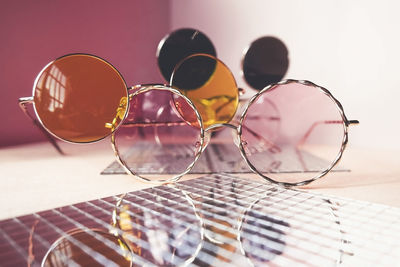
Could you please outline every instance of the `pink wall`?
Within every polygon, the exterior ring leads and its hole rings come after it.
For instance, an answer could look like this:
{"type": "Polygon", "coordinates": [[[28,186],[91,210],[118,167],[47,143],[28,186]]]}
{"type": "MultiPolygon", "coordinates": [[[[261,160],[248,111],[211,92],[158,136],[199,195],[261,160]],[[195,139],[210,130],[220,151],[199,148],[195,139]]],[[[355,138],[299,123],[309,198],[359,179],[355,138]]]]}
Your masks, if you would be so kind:
{"type": "Polygon", "coordinates": [[[31,96],[33,83],[39,71],[49,62],[62,55],[77,52],[83,52],[97,55],[111,62],[122,74],[128,85],[150,82],[161,82],[162,78],[158,70],[155,56],[158,42],[170,30],[169,19],[169,1],[146,0],[102,1],[61,1],[41,0],[35,1],[18,0],[0,2],[0,129],[0,146],[6,146],[36,141],[45,140],[42,135],[25,116],[18,106],[17,98],[24,96],[31,96]]]}

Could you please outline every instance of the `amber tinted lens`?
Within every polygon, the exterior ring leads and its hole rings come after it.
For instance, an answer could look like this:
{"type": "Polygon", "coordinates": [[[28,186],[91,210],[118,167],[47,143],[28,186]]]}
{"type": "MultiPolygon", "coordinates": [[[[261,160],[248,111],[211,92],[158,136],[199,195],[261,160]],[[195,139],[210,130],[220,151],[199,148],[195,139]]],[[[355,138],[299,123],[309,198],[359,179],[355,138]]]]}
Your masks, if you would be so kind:
{"type": "Polygon", "coordinates": [[[119,73],[112,65],[101,59],[90,55],[77,54],[63,57],[56,60],[50,64],[42,71],[35,84],[34,89],[34,100],[36,112],[44,126],[51,132],[58,137],[64,140],[80,143],[100,140],[111,133],[110,129],[106,127],[106,123],[112,123],[116,115],[117,109],[122,98],[127,96],[127,90],[126,85],[122,77],[119,73]]]}
{"type": "Polygon", "coordinates": [[[329,169],[336,161],[341,152],[345,136],[345,126],[340,108],[327,92],[314,84],[295,82],[291,82],[272,87],[258,96],[248,109],[247,114],[242,123],[242,130],[241,141],[247,158],[256,169],[275,181],[287,183],[297,183],[318,177],[323,172],[329,169]]]}
{"type": "Polygon", "coordinates": [[[192,101],[198,110],[203,120],[204,127],[219,123],[226,123],[230,121],[234,115],[236,111],[238,103],[238,89],[234,78],[230,70],[224,63],[212,56],[203,54],[196,54],[198,55],[189,56],[176,66],[171,77],[171,85],[178,89],[192,101]]]}

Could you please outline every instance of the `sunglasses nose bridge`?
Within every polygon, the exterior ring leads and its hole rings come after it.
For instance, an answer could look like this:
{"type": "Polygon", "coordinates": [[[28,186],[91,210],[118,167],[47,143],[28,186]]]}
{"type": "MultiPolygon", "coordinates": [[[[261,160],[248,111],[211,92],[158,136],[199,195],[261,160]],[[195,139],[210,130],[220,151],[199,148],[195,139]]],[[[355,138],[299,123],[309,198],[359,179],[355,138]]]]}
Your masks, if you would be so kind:
{"type": "Polygon", "coordinates": [[[205,133],[209,135],[211,135],[212,131],[219,130],[223,128],[224,127],[229,128],[234,131],[234,135],[233,137],[235,145],[239,146],[239,133],[238,126],[228,123],[216,123],[218,124],[214,124],[205,129],[205,133]]]}
{"type": "Polygon", "coordinates": [[[214,124],[205,129],[205,132],[208,132],[215,129],[219,129],[223,127],[231,128],[232,129],[236,131],[238,130],[238,127],[235,125],[228,123],[216,123],[218,124],[214,124]]]}

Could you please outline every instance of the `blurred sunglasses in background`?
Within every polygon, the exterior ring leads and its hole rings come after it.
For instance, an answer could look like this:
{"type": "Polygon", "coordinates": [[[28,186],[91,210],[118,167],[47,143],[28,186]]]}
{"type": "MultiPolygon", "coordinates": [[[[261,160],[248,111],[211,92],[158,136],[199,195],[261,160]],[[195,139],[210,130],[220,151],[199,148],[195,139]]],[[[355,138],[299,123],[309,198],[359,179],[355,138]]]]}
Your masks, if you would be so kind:
{"type": "Polygon", "coordinates": [[[156,54],[159,70],[166,82],[169,82],[173,71],[175,67],[180,61],[189,56],[195,54],[208,54],[215,57],[217,56],[215,48],[209,37],[199,30],[190,28],[180,28],[168,34],[159,42],[156,54]]]}

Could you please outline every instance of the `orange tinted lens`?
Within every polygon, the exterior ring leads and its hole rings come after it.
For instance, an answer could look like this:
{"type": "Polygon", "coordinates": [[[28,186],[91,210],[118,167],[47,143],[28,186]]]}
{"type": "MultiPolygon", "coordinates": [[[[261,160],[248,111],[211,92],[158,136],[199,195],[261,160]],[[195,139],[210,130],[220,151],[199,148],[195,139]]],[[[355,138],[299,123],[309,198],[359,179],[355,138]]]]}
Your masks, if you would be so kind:
{"type": "Polygon", "coordinates": [[[202,118],[205,127],[218,123],[226,123],[230,121],[234,115],[236,111],[238,103],[238,89],[234,78],[230,70],[224,63],[212,56],[204,54],[197,54],[188,57],[176,66],[171,77],[171,86],[178,89],[192,101],[198,110],[202,118]]]}
{"type": "MultiPolygon", "coordinates": [[[[110,127],[106,127],[106,123],[112,123],[116,116],[119,105],[122,98],[127,96],[127,87],[122,77],[119,73],[112,65],[97,57],[89,55],[77,54],[62,57],[49,64],[41,73],[37,79],[34,88],[34,101],[36,111],[41,121],[46,128],[55,135],[60,138],[68,141],[80,143],[98,141],[111,133],[110,127]]],[[[119,108],[118,113],[126,113],[126,105],[121,112],[121,108],[119,108]]]]}

